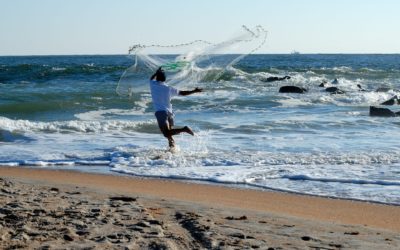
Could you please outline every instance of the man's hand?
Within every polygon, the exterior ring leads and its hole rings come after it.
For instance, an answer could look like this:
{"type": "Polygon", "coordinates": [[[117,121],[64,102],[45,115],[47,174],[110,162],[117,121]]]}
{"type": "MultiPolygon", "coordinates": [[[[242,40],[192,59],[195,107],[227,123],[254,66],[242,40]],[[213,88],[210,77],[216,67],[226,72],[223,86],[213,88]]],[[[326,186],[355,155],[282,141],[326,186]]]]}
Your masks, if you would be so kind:
{"type": "Polygon", "coordinates": [[[161,72],[162,74],[164,72],[162,68],[163,67],[159,67],[156,72],[157,73],[161,72]]]}
{"type": "Polygon", "coordinates": [[[162,67],[159,67],[155,73],[151,76],[150,80],[154,80],[156,76],[159,72],[164,72],[162,69],[162,67]]]}

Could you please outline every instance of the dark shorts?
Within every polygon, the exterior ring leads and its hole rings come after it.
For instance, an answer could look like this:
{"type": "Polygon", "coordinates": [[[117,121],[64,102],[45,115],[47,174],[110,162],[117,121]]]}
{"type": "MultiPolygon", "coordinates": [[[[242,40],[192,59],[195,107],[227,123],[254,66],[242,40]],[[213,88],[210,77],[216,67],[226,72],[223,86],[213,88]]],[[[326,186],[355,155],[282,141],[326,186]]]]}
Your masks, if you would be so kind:
{"type": "Polygon", "coordinates": [[[158,111],[154,113],[157,119],[158,125],[160,129],[164,136],[166,136],[166,132],[173,126],[174,126],[173,114],[169,112],[165,111],[158,111]]]}

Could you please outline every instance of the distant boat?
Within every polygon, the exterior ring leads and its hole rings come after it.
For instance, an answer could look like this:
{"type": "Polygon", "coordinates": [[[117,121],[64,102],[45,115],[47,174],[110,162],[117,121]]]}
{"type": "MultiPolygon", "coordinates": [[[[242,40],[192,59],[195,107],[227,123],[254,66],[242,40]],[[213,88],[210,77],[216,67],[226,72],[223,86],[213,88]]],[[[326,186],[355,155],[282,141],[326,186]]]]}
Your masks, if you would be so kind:
{"type": "Polygon", "coordinates": [[[290,53],[293,55],[298,55],[301,53],[299,52],[295,50],[294,50],[290,53]]]}

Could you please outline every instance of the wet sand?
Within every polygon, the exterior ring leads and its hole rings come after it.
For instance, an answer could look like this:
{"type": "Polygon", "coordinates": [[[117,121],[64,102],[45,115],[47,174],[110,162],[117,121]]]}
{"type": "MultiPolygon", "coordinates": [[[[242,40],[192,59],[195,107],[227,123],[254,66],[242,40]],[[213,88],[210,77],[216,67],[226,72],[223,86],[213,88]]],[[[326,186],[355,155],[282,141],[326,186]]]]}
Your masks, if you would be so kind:
{"type": "Polygon", "coordinates": [[[0,167],[0,249],[31,248],[52,249],[259,249],[400,249],[400,207],[363,202],[315,197],[311,196],[224,187],[215,185],[196,184],[177,181],[116,176],[65,171],[0,167]]]}

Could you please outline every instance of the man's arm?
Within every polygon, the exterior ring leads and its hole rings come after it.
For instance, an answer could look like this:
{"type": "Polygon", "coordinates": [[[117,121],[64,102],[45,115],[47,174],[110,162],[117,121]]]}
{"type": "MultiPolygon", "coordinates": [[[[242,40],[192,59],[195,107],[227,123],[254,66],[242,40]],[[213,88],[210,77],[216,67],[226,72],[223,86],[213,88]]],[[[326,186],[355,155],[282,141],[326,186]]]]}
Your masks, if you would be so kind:
{"type": "Polygon", "coordinates": [[[187,91],[179,91],[179,95],[184,96],[190,95],[196,93],[202,92],[204,90],[200,88],[197,88],[197,87],[193,90],[187,91]]]}

